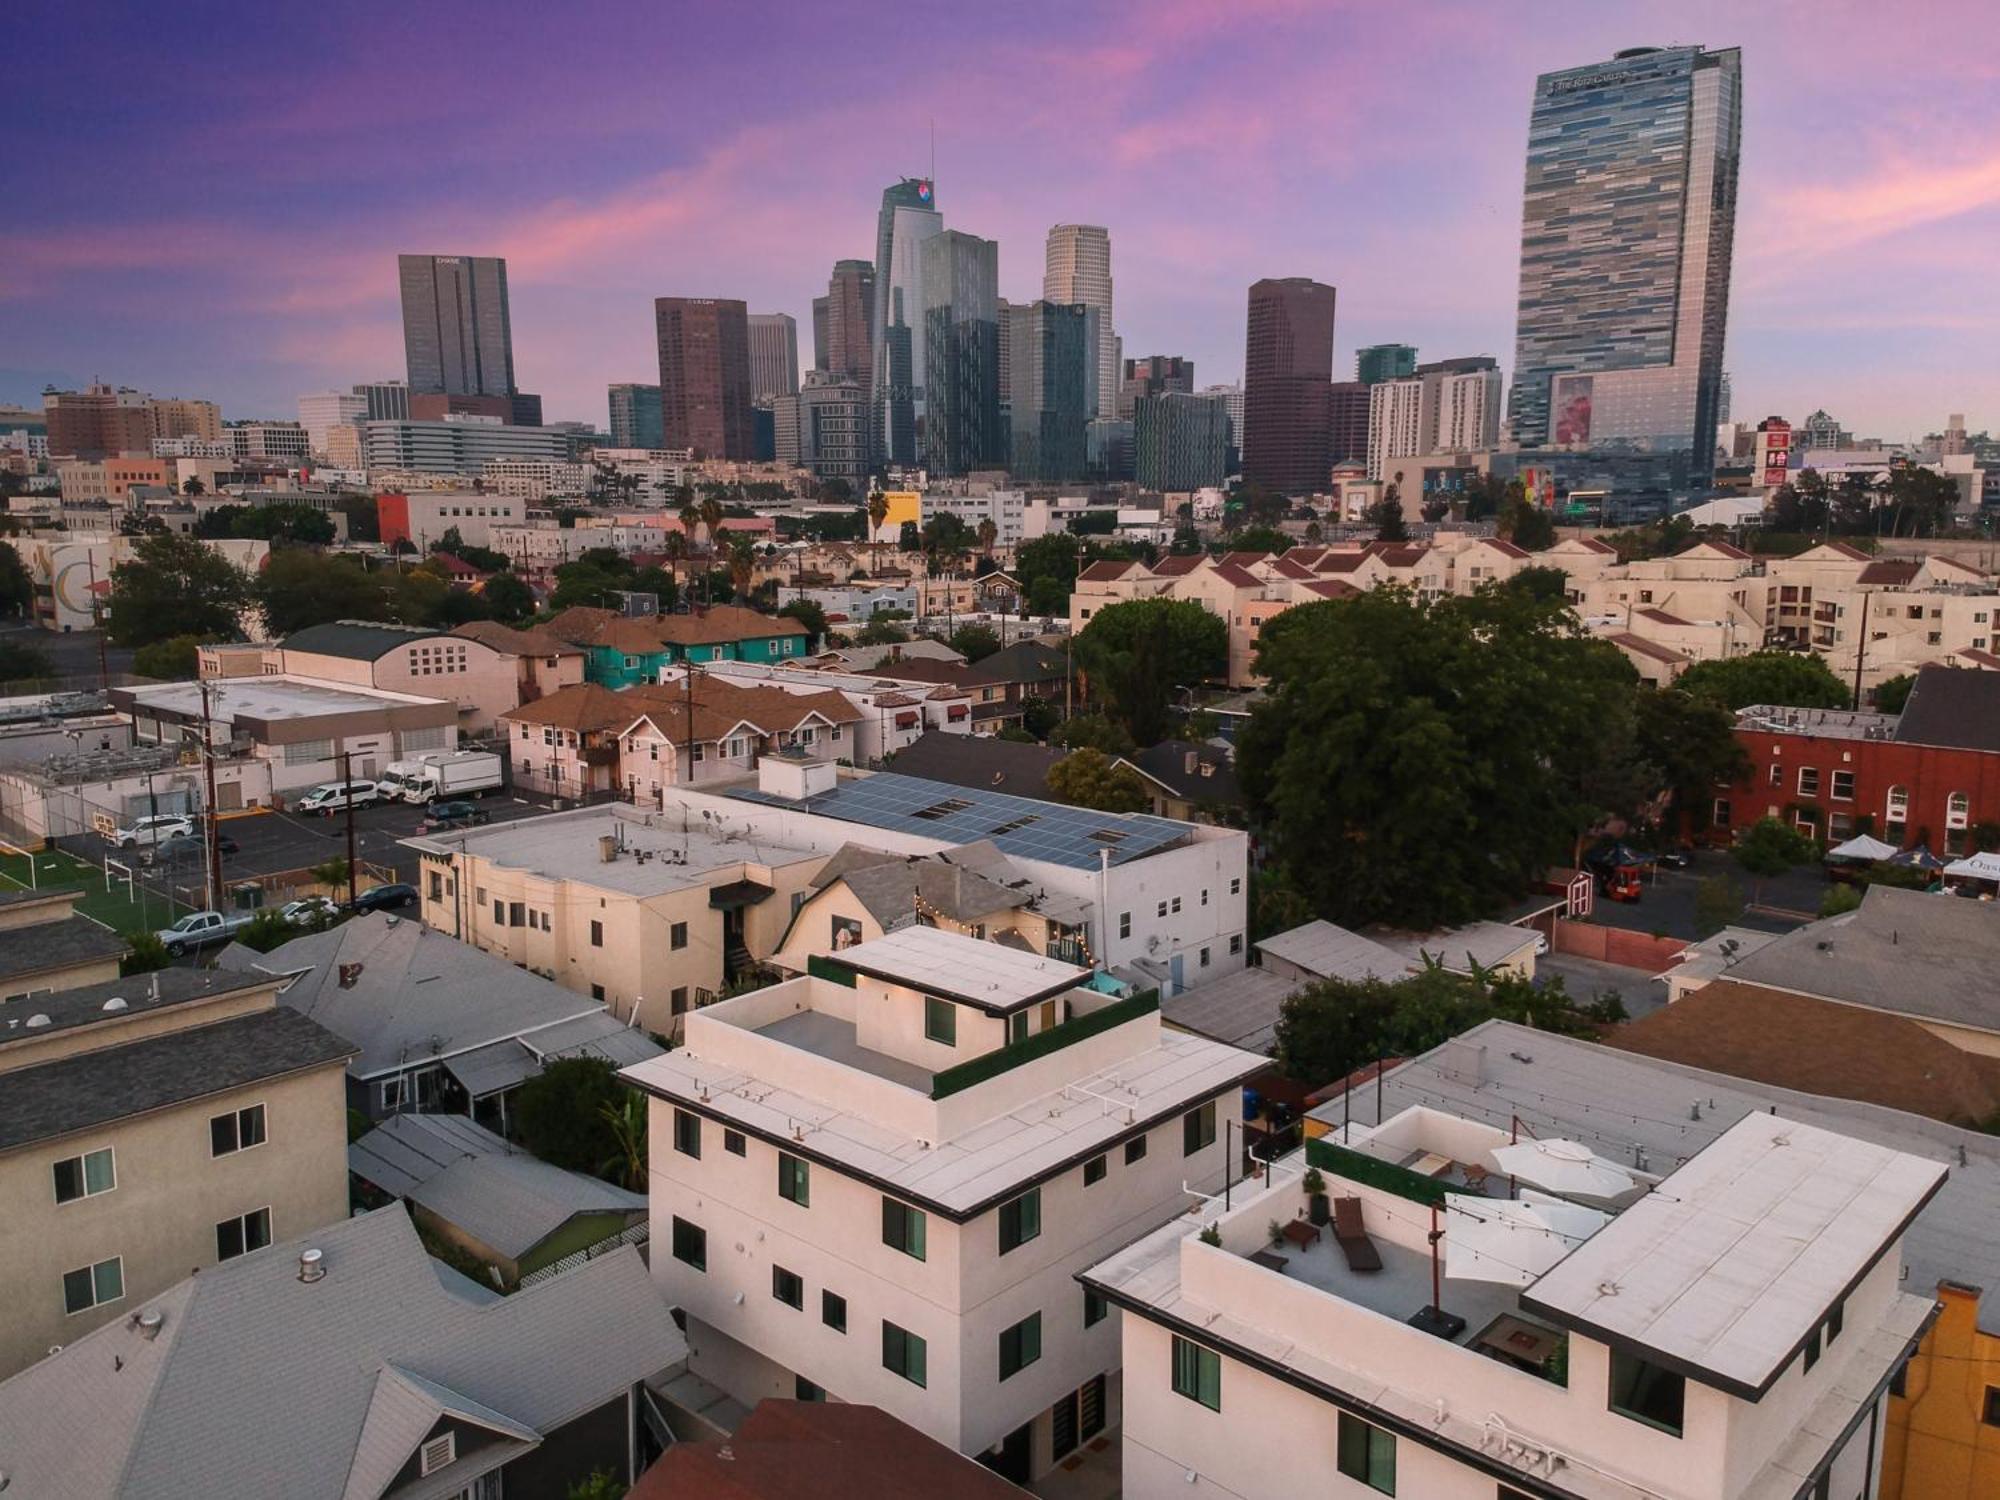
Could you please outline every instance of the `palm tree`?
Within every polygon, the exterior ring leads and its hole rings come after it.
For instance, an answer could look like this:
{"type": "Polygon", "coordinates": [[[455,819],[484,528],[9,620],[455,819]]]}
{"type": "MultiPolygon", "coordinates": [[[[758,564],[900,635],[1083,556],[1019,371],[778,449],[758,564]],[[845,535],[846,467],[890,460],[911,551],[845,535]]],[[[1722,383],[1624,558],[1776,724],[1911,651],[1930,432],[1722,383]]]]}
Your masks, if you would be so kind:
{"type": "Polygon", "coordinates": [[[709,548],[712,552],[717,549],[720,526],[725,514],[725,508],[718,496],[711,492],[700,502],[699,515],[704,527],[709,548]]]}
{"type": "Polygon", "coordinates": [[[990,561],[993,547],[997,540],[998,528],[990,516],[981,520],[977,528],[977,539],[981,554],[990,561]]]}
{"type": "Polygon", "coordinates": [[[746,602],[750,593],[758,558],[755,544],[748,536],[737,536],[728,546],[728,564],[732,589],[738,603],[746,602]]]}
{"type": "Polygon", "coordinates": [[[648,1106],[646,1097],[635,1090],[628,1090],[618,1103],[606,1102],[600,1105],[600,1115],[607,1125],[615,1143],[614,1153],[599,1167],[599,1174],[632,1191],[644,1192],[647,1187],[648,1106]]]}
{"type": "Polygon", "coordinates": [[[690,558],[690,548],[688,538],[685,533],[668,533],[663,540],[662,549],[668,564],[670,574],[674,579],[677,595],[680,591],[679,567],[690,558]]]}
{"type": "Polygon", "coordinates": [[[867,511],[871,524],[869,533],[872,550],[872,565],[874,571],[879,571],[879,533],[886,520],[889,504],[886,493],[878,489],[871,492],[868,502],[867,511]]]}
{"type": "Polygon", "coordinates": [[[697,536],[697,531],[702,519],[701,507],[690,490],[683,488],[681,501],[678,511],[678,518],[683,528],[684,535],[691,547],[697,536]]]}

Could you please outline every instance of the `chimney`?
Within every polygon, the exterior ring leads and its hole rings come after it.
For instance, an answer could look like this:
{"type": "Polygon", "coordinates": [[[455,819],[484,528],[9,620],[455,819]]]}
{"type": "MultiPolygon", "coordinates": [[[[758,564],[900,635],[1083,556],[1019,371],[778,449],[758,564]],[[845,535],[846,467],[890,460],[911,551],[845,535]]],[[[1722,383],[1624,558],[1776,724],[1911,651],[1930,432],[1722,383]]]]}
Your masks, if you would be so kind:
{"type": "Polygon", "coordinates": [[[616,834],[607,834],[600,836],[598,841],[600,862],[609,863],[616,861],[618,850],[618,840],[616,834]]]}
{"type": "Polygon", "coordinates": [[[343,963],[338,965],[338,986],[343,989],[353,989],[365,967],[361,962],[343,963]]]}
{"type": "Polygon", "coordinates": [[[1198,751],[1191,749],[1184,753],[1184,774],[1191,776],[1196,774],[1199,761],[1198,751]]]}

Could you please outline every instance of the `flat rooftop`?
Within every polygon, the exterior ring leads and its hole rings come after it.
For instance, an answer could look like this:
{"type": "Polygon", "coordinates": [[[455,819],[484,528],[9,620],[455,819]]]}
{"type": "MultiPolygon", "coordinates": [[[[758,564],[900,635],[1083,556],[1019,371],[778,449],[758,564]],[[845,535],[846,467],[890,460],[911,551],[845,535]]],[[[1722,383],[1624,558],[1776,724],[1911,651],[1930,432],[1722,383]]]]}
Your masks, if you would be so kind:
{"type": "MultiPolygon", "coordinates": [[[[283,676],[216,679],[209,684],[209,717],[232,726],[239,718],[258,721],[293,720],[378,710],[388,707],[437,704],[445,700],[283,676]]],[[[204,711],[199,683],[183,682],[128,690],[135,711],[160,711],[199,718],[204,711]]]]}
{"type": "Polygon", "coordinates": [[[554,880],[573,881],[643,898],[708,885],[743,864],[786,866],[823,857],[814,852],[751,837],[740,831],[717,835],[695,813],[684,816],[682,810],[648,814],[627,806],[611,805],[540,817],[403,840],[405,845],[428,853],[463,853],[554,880]],[[612,861],[602,859],[601,841],[606,835],[619,840],[620,851],[612,861]]]}
{"type": "Polygon", "coordinates": [[[1749,1114],[1538,1279],[1522,1296],[1523,1307],[1595,1337],[1638,1345],[1676,1369],[1751,1400],[1762,1394],[1845,1293],[1880,1257],[1946,1179],[1942,1165],[1786,1118],[1749,1114]]]}
{"type": "MultiPolygon", "coordinates": [[[[224,971],[170,968],[145,975],[121,978],[50,993],[40,993],[0,1005],[0,1048],[13,1041],[37,1038],[90,1025],[128,1019],[139,1013],[174,1008],[192,1001],[273,986],[281,982],[279,975],[233,973],[224,971]]],[[[24,933],[40,932],[41,928],[25,928],[24,933]]]]}
{"type": "Polygon", "coordinates": [[[1011,1012],[1076,987],[1090,979],[1091,970],[1037,954],[923,925],[912,925],[830,955],[832,959],[868,976],[995,1013],[1011,1012]]]}
{"type": "Polygon", "coordinates": [[[1083,869],[1096,869],[1107,850],[1112,864],[1122,864],[1187,842],[1194,837],[1194,825],[1149,815],[1110,813],[896,774],[883,772],[840,780],[833,788],[797,802],[749,785],[729,789],[727,795],[746,801],[803,811],[856,824],[962,844],[988,839],[1009,856],[1083,869]]]}
{"type": "Polygon", "coordinates": [[[935,1075],[920,1066],[859,1044],[855,1024],[822,1011],[804,1010],[758,1027],[758,1034],[870,1074],[899,1086],[929,1094],[935,1075]]]}
{"type": "Polygon", "coordinates": [[[1894,740],[1898,721],[1898,715],[1848,710],[1807,708],[1753,704],[1738,710],[1736,716],[1737,727],[1744,730],[1798,734],[1814,738],[1846,740],[1894,740]]]}
{"type": "MultiPolygon", "coordinates": [[[[685,1106],[888,1191],[959,1222],[1023,1190],[1025,1186],[1095,1154],[1141,1125],[1164,1123],[1256,1073],[1266,1060],[1217,1043],[1162,1028],[1157,1045],[1085,1074],[949,1139],[930,1142],[893,1130],[832,1100],[812,1097],[702,1057],[699,1040],[623,1070],[620,1076],[647,1093],[685,1106]]],[[[841,1038],[815,1028],[788,1033],[782,1020],[759,1034],[841,1061],[881,1079],[888,1075],[865,1059],[840,1057],[841,1038]]]]}

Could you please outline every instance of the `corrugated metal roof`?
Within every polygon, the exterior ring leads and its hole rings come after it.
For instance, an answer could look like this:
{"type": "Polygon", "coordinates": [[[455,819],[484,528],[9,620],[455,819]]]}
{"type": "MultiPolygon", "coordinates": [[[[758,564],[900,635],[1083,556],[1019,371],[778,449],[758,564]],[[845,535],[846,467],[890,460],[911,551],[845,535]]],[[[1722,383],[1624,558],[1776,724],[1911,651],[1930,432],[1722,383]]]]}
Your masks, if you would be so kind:
{"type": "Polygon", "coordinates": [[[373,662],[398,647],[427,639],[441,637],[446,633],[430,629],[371,622],[341,621],[311,626],[295,633],[280,643],[283,650],[373,662]]]}

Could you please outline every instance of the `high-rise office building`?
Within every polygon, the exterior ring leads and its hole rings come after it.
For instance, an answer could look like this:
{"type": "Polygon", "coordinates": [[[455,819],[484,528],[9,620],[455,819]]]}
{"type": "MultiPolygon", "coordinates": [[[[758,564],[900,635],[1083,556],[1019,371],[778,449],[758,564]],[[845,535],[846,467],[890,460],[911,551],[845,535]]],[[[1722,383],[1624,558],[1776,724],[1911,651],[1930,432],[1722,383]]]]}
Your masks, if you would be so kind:
{"type": "Polygon", "coordinates": [[[352,387],[353,393],[364,397],[367,403],[366,420],[383,420],[404,421],[410,419],[410,393],[406,380],[386,380],[356,384],[352,387]]]}
{"type": "Polygon", "coordinates": [[[1741,100],[1740,52],[1689,47],[1627,49],[1607,61],[1540,76],[1529,121],[1516,353],[1509,407],[1510,434],[1525,450],[1551,450],[1558,479],[1608,486],[1615,492],[1657,499],[1706,487],[1712,475],[1737,195],[1741,100]]]}
{"type": "Polygon", "coordinates": [[[876,453],[880,462],[911,467],[918,461],[918,433],[925,406],[926,326],[923,299],[923,243],[943,231],[942,215],[936,210],[934,187],[930,179],[904,178],[884,190],[879,213],[870,347],[873,378],[870,392],[876,411],[876,453]]]}
{"type": "Polygon", "coordinates": [[[191,438],[212,442],[221,440],[223,426],[219,405],[208,400],[170,397],[166,398],[152,397],[148,404],[153,439],[160,440],[191,438]]]}
{"type": "Polygon", "coordinates": [[[1227,477],[1228,415],[1224,402],[1219,398],[1170,389],[1139,397],[1134,408],[1134,475],[1141,487],[1164,492],[1181,492],[1222,485],[1227,477]]]}
{"type": "Polygon", "coordinates": [[[1328,427],[1336,288],[1303,277],[1259,279],[1249,290],[1241,461],[1245,479],[1288,495],[1313,494],[1327,488],[1331,465],[1328,427]]]}
{"type": "Polygon", "coordinates": [[[1446,453],[1491,451],[1498,442],[1502,380],[1496,362],[1491,356],[1470,356],[1420,365],[1410,377],[1380,381],[1366,388],[1369,399],[1369,423],[1366,455],[1369,478],[1383,479],[1387,462],[1397,459],[1446,453]]]}
{"type": "Polygon", "coordinates": [[[754,440],[750,382],[748,312],[741,300],[664,297],[655,301],[660,370],[663,447],[695,449],[699,457],[749,460],[753,456],[754,440]]]}
{"type": "Polygon", "coordinates": [[[51,456],[96,459],[126,455],[151,455],[154,432],[148,394],[126,388],[95,385],[83,392],[46,390],[43,397],[48,449],[51,456]]]}
{"type": "Polygon", "coordinates": [[[1212,385],[1202,389],[1198,394],[1213,397],[1222,402],[1228,418],[1228,452],[1227,467],[1231,473],[1239,472],[1241,467],[1241,453],[1244,412],[1244,393],[1241,383],[1212,385]]]}
{"type": "Polygon", "coordinates": [[[1113,280],[1111,272],[1111,247],[1108,230],[1102,226],[1069,224],[1053,226],[1046,240],[1043,299],[1054,304],[1083,304],[1095,314],[1090,396],[1096,418],[1111,419],[1118,415],[1119,355],[1113,324],[1113,280]]]}
{"type": "Polygon", "coordinates": [[[795,394],[799,388],[799,378],[796,322],[789,314],[751,314],[748,318],[752,397],[754,402],[769,402],[777,396],[795,394]]]}
{"type": "Polygon", "coordinates": [[[1361,380],[1332,383],[1329,394],[1329,458],[1334,465],[1367,459],[1370,427],[1370,385],[1361,380]]]}
{"type": "Polygon", "coordinates": [[[950,475],[1006,463],[1001,441],[998,371],[998,243],[960,231],[944,231],[924,239],[921,258],[925,345],[922,451],[925,467],[935,473],[950,475]]]}
{"type": "Polygon", "coordinates": [[[829,281],[826,297],[826,324],[822,368],[837,377],[852,379],[867,387],[872,377],[872,330],[875,307],[876,281],[874,265],[867,260],[845,259],[835,262],[829,281]]]}
{"type": "Polygon", "coordinates": [[[1415,373],[1417,351],[1414,346],[1392,343],[1364,347],[1356,351],[1356,380],[1366,386],[1385,380],[1404,378],[1415,373]]]}
{"type": "Polygon", "coordinates": [[[786,436],[784,429],[788,421],[797,428],[790,440],[796,449],[795,461],[807,466],[821,482],[837,480],[847,483],[856,498],[865,491],[871,455],[871,422],[866,383],[853,377],[815,371],[808,376],[797,398],[790,398],[796,415],[788,414],[781,403],[778,415],[780,459],[785,457],[786,436]]]}
{"type": "Polygon", "coordinates": [[[352,425],[368,419],[368,402],[366,396],[353,392],[328,391],[299,396],[297,404],[299,423],[306,431],[310,452],[321,455],[327,452],[327,437],[329,429],[337,425],[352,425]]]}
{"type": "Polygon", "coordinates": [[[828,366],[829,332],[828,326],[830,298],[827,294],[812,298],[813,360],[813,369],[826,370],[828,366]]]}
{"type": "Polygon", "coordinates": [[[645,383],[617,383],[609,386],[609,426],[612,448],[656,450],[665,447],[660,385],[645,383]]]}
{"type": "Polygon", "coordinates": [[[1087,428],[1094,415],[1089,405],[1089,370],[1096,353],[1089,340],[1093,319],[1084,303],[1031,302],[1007,307],[1009,466],[1015,479],[1032,483],[1057,483],[1084,478],[1088,460],[1087,428]]]}
{"type": "Polygon", "coordinates": [[[413,393],[509,397],[516,392],[505,260],[499,257],[399,255],[398,262],[409,390],[413,393]]]}
{"type": "Polygon", "coordinates": [[[1177,356],[1149,356],[1120,360],[1121,376],[1117,407],[1119,419],[1131,420],[1134,415],[1136,402],[1143,397],[1171,391],[1193,393],[1194,366],[1192,360],[1177,356]]]}

